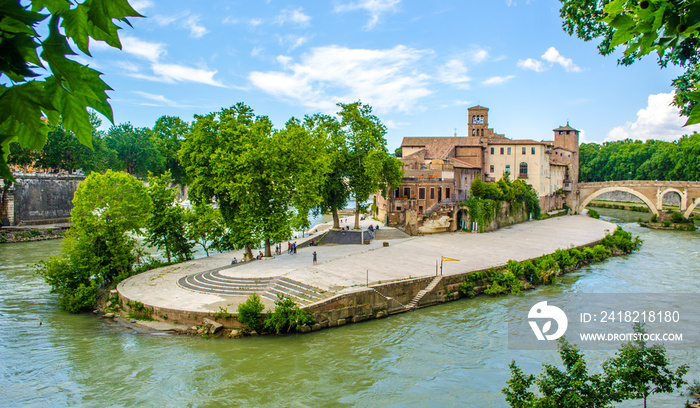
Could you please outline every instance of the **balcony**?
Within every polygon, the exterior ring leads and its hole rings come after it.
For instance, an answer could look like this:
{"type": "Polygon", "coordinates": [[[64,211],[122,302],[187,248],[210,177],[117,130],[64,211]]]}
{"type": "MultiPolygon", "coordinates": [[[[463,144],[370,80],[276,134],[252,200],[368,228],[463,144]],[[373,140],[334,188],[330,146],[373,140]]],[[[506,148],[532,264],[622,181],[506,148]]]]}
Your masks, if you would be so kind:
{"type": "Polygon", "coordinates": [[[518,177],[518,178],[522,179],[526,179],[528,178],[528,174],[526,173],[520,173],[518,177]]]}
{"type": "Polygon", "coordinates": [[[562,190],[566,192],[571,192],[572,190],[572,180],[568,179],[566,179],[563,181],[563,185],[562,190]]]}

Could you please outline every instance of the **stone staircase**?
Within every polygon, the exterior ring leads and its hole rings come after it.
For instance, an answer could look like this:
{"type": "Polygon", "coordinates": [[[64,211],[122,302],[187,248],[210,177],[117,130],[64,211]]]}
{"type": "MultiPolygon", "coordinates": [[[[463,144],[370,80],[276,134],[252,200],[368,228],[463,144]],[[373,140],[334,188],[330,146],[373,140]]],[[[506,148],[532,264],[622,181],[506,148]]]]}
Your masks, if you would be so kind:
{"type": "Polygon", "coordinates": [[[410,236],[404,232],[396,228],[385,227],[374,231],[375,233],[375,239],[379,241],[382,240],[386,240],[399,239],[410,238],[410,236]]]}
{"type": "Polygon", "coordinates": [[[430,292],[439,284],[443,277],[444,276],[435,276],[432,280],[428,286],[417,293],[410,302],[406,305],[406,309],[413,310],[417,308],[418,304],[425,294],[430,292]]]}
{"type": "Polygon", "coordinates": [[[198,292],[226,296],[238,296],[247,297],[256,292],[260,297],[275,301],[278,294],[289,297],[299,304],[304,305],[321,300],[322,296],[317,289],[299,282],[283,277],[251,278],[240,278],[223,275],[217,270],[185,276],[178,280],[178,285],[186,289],[198,292]]]}

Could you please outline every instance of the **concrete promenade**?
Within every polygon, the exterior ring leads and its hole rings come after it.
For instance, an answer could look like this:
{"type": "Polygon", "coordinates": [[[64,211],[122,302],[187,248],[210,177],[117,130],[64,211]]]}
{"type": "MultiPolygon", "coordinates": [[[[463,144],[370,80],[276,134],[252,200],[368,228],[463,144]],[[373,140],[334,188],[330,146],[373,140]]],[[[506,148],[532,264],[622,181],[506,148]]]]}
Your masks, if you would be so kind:
{"type": "MultiPolygon", "coordinates": [[[[300,248],[296,255],[282,254],[269,259],[229,266],[234,255],[240,260],[242,253],[225,253],[153,270],[130,278],[118,285],[119,295],[154,307],[191,312],[217,312],[221,306],[234,313],[239,302],[244,302],[247,296],[231,296],[194,291],[180,286],[177,281],[189,275],[219,269],[217,275],[222,278],[255,280],[276,277],[282,277],[316,288],[317,297],[324,298],[365,285],[369,275],[369,283],[384,283],[408,278],[435,275],[437,262],[441,256],[458,259],[458,262],[444,262],[443,275],[457,274],[504,264],[510,259],[525,260],[554,252],[558,249],[589,244],[597,241],[615,230],[615,224],[578,215],[522,223],[493,232],[480,234],[459,232],[388,240],[389,246],[385,247],[382,240],[375,240],[365,245],[337,245],[300,248]],[[318,265],[312,265],[312,251],[318,253],[318,265]]],[[[362,221],[362,226],[377,225],[377,220],[362,221]]],[[[272,306],[272,300],[262,299],[268,308],[272,306]]],[[[286,251],[286,241],[282,247],[286,251]]]]}

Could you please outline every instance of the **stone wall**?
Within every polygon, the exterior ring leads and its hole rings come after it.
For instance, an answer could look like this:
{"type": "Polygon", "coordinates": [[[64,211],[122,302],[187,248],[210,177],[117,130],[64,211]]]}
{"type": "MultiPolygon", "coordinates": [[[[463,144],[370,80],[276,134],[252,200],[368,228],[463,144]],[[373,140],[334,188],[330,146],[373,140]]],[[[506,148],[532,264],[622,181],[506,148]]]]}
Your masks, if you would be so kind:
{"type": "MultiPolygon", "coordinates": [[[[642,203],[643,201],[636,196],[630,193],[622,191],[613,191],[602,194],[594,199],[596,200],[609,201],[623,202],[642,203]]],[[[680,206],[680,196],[676,193],[666,193],[663,199],[663,205],[680,206]]]]}
{"type": "Polygon", "coordinates": [[[44,223],[67,222],[70,216],[70,212],[73,207],[72,201],[74,193],[78,185],[85,177],[81,175],[28,174],[15,174],[18,183],[13,184],[14,196],[14,218],[12,224],[16,225],[25,224],[39,224],[44,223]]]}

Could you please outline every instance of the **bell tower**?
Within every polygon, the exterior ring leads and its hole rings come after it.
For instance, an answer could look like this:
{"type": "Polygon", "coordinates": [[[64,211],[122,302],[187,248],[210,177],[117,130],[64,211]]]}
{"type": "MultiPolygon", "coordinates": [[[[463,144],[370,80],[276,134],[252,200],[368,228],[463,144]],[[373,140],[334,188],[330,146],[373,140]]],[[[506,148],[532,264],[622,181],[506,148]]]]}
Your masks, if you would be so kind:
{"type": "Polygon", "coordinates": [[[468,136],[484,136],[485,132],[488,128],[488,108],[477,105],[468,109],[468,136]]]}

